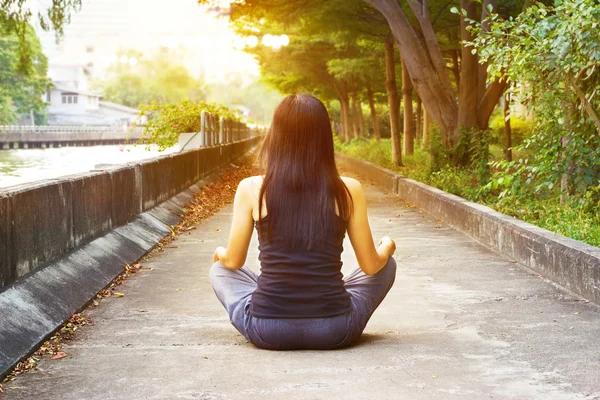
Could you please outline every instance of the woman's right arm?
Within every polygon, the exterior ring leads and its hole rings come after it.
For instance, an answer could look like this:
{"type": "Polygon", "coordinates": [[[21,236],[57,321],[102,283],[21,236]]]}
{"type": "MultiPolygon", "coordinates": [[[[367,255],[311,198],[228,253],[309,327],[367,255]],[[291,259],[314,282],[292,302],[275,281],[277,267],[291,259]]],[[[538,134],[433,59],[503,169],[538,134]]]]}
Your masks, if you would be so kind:
{"type": "Polygon", "coordinates": [[[389,258],[394,252],[396,248],[394,241],[387,236],[381,239],[378,246],[375,247],[368,219],[366,200],[364,192],[360,183],[355,179],[343,177],[343,180],[352,195],[353,205],[353,211],[348,222],[348,234],[360,268],[366,275],[374,275],[385,266],[389,258]]]}

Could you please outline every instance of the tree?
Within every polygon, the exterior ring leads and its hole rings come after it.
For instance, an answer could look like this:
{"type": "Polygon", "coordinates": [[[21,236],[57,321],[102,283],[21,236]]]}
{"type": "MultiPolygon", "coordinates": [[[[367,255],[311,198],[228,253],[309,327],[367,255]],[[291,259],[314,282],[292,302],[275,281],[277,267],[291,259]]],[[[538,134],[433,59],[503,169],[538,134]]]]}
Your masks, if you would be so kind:
{"type": "Polygon", "coordinates": [[[600,101],[597,95],[600,90],[600,11],[596,0],[560,0],[552,8],[539,3],[531,6],[516,18],[504,21],[495,13],[488,18],[490,29],[483,29],[481,25],[473,24],[472,34],[475,38],[472,44],[483,62],[489,62],[491,76],[502,74],[513,84],[510,95],[517,101],[535,111],[536,125],[533,136],[527,141],[526,146],[534,151],[535,156],[529,160],[520,160],[496,164],[503,169],[492,183],[494,187],[502,186],[506,189],[501,194],[533,193],[538,194],[547,192],[560,185],[563,203],[569,197],[578,193],[583,199],[585,193],[590,193],[589,199],[597,208],[600,178],[600,101]]]}
{"type": "Polygon", "coordinates": [[[42,52],[41,45],[33,29],[29,26],[26,30],[25,39],[28,50],[28,63],[31,67],[24,71],[20,68],[21,59],[19,38],[0,24],[0,108],[0,125],[6,125],[18,121],[20,113],[36,113],[43,117],[46,112],[46,105],[41,96],[51,87],[51,81],[46,77],[48,66],[47,58],[42,52]]]}
{"type": "MultiPolygon", "coordinates": [[[[402,57],[415,89],[432,119],[440,126],[444,144],[449,148],[455,147],[459,141],[460,132],[465,131],[486,129],[492,112],[505,89],[506,83],[499,77],[483,90],[479,90],[479,75],[486,72],[479,68],[477,56],[463,45],[461,53],[460,84],[458,88],[458,104],[451,82],[448,69],[431,18],[429,0],[407,0],[413,17],[417,22],[418,28],[413,26],[396,0],[364,0],[384,15],[396,40],[402,57]]],[[[460,14],[461,39],[468,41],[472,39],[471,33],[467,30],[467,19],[478,20],[478,2],[469,0],[460,0],[460,7],[465,11],[460,14]]],[[[495,0],[485,0],[483,6],[485,11],[489,5],[494,5],[495,0]]]]}
{"type": "MultiPolygon", "coordinates": [[[[21,0],[2,0],[0,3],[0,26],[3,27],[5,35],[14,35],[17,39],[17,51],[18,57],[17,70],[22,73],[29,73],[34,67],[32,60],[32,53],[36,53],[34,48],[30,47],[31,43],[28,39],[31,21],[34,13],[28,2],[21,0]]],[[[81,4],[81,0],[52,0],[50,7],[43,11],[37,12],[37,18],[42,29],[46,31],[55,30],[57,40],[64,34],[64,27],[70,23],[71,13],[79,11],[81,4]]]]}
{"type": "Polygon", "coordinates": [[[103,92],[106,100],[136,108],[142,104],[147,104],[154,101],[165,103],[169,102],[174,103],[186,100],[192,100],[196,101],[205,100],[205,85],[200,79],[194,78],[184,66],[174,61],[178,58],[170,51],[162,48],[157,54],[150,58],[145,58],[142,53],[132,50],[125,51],[118,54],[117,62],[108,69],[110,76],[107,80],[94,82],[94,88],[103,92]]]}
{"type": "MultiPolygon", "coordinates": [[[[374,98],[377,92],[383,89],[384,76],[382,67],[387,65],[389,77],[393,78],[394,86],[389,83],[384,88],[395,91],[388,94],[392,124],[393,159],[396,164],[401,165],[401,149],[399,145],[400,127],[397,112],[399,108],[398,94],[395,82],[394,46],[384,48],[383,41],[389,34],[389,28],[381,15],[360,0],[343,1],[335,0],[325,2],[314,0],[246,0],[232,3],[230,19],[239,34],[250,36],[276,35],[293,32],[291,45],[274,53],[267,53],[268,61],[261,60],[266,58],[261,45],[250,51],[258,57],[266,83],[270,81],[282,94],[301,88],[311,93],[323,92],[322,85],[328,86],[339,100],[345,139],[350,140],[353,124],[353,113],[357,132],[360,132],[361,118],[359,103],[366,97],[369,101],[372,122],[377,120],[374,98]],[[307,48],[295,68],[290,60],[290,48],[298,49],[303,46],[307,48]],[[311,51],[310,47],[318,42],[327,42],[331,46],[327,55],[318,49],[311,51]],[[373,58],[375,47],[381,58],[373,58]],[[384,64],[384,56],[393,61],[384,64]],[[288,85],[293,80],[302,85],[288,85]],[[277,75],[282,78],[276,81],[271,78],[277,75]],[[327,64],[327,71],[323,67],[322,60],[327,64]],[[276,58],[287,58],[284,62],[276,58]],[[379,76],[373,73],[381,70],[379,76]],[[330,18],[335,13],[336,18],[330,18]]],[[[375,123],[374,135],[378,136],[378,127],[375,123]]],[[[322,97],[326,102],[330,97],[322,97]]]]}

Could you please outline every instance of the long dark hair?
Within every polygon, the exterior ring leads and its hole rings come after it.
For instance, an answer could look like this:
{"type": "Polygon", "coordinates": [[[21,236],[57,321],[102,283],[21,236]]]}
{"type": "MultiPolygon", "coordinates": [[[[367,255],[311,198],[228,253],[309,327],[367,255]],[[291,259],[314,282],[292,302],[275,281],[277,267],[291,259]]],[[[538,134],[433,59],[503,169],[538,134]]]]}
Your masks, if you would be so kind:
{"type": "MultiPolygon", "coordinates": [[[[335,224],[343,224],[350,219],[352,198],[348,189],[340,177],[335,164],[333,136],[328,113],[322,102],[313,96],[306,94],[296,94],[285,97],[275,110],[271,126],[263,143],[259,156],[261,169],[266,172],[259,196],[259,221],[262,216],[262,204],[265,199],[268,212],[266,239],[271,242],[272,226],[278,225],[279,238],[288,246],[300,246],[309,249],[319,245],[327,234],[327,228],[335,224]],[[336,218],[335,209],[337,203],[340,218],[336,218]]],[[[266,232],[258,231],[262,236],[266,232]]]]}

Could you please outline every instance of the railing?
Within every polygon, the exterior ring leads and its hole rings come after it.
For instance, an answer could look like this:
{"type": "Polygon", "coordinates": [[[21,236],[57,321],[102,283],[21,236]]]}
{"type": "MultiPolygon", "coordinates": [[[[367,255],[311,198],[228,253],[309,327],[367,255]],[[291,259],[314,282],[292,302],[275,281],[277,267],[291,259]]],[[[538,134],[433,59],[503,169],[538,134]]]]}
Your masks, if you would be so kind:
{"type": "MultiPolygon", "coordinates": [[[[133,128],[121,125],[109,126],[42,126],[20,125],[0,125],[0,132],[3,133],[74,133],[108,132],[128,132],[133,128]]],[[[134,128],[138,130],[143,128],[134,128]]]]}
{"type": "MultiPolygon", "coordinates": [[[[82,146],[91,145],[127,143],[139,140],[145,140],[145,127],[141,126],[132,127],[120,126],[0,126],[0,149],[48,147],[65,145],[82,146]]],[[[215,146],[241,141],[263,133],[260,129],[252,129],[243,122],[221,117],[203,110],[200,116],[200,132],[185,133],[179,134],[179,143],[181,150],[215,146]]]]}
{"type": "Polygon", "coordinates": [[[188,133],[180,134],[180,146],[182,151],[188,148],[208,147],[223,144],[231,143],[246,139],[254,136],[252,130],[243,122],[221,117],[215,114],[204,111],[202,111],[201,116],[200,131],[195,133],[188,133]]]}

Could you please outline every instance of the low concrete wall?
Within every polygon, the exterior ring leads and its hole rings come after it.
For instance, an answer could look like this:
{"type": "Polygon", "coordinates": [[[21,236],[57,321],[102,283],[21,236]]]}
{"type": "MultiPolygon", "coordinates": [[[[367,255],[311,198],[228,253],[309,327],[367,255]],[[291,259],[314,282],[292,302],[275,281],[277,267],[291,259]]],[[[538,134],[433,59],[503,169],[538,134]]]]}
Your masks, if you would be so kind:
{"type": "Polygon", "coordinates": [[[247,151],[258,142],[258,137],[232,144],[184,152],[120,166],[111,167],[101,170],[16,186],[0,191],[0,207],[2,226],[0,233],[3,251],[0,257],[0,288],[37,269],[114,228],[134,220],[139,213],[149,210],[180,192],[221,166],[247,151]]]}
{"type": "Polygon", "coordinates": [[[0,143],[12,143],[16,142],[25,143],[66,142],[79,142],[92,141],[96,142],[111,141],[123,141],[128,140],[134,142],[143,138],[143,129],[127,130],[120,130],[116,128],[113,130],[99,129],[94,131],[76,132],[78,131],[64,132],[4,132],[0,133],[0,143]]]}
{"type": "Polygon", "coordinates": [[[242,141],[211,148],[205,148],[72,176],[9,188],[0,192],[0,379],[12,366],[25,357],[40,343],[74,313],[84,307],[96,293],[107,285],[123,270],[123,266],[134,262],[148,252],[170,231],[170,227],[182,220],[183,206],[193,200],[193,196],[218,168],[226,165],[258,144],[261,138],[255,137],[242,141]]]}
{"type": "Polygon", "coordinates": [[[524,265],[574,293],[600,305],[600,248],[558,235],[549,231],[498,212],[486,206],[481,205],[407,178],[368,162],[344,155],[336,154],[337,164],[342,168],[356,173],[374,181],[408,201],[476,239],[488,247],[524,265]]]}

